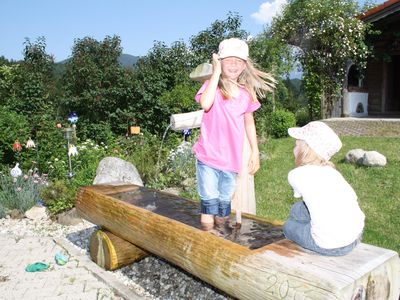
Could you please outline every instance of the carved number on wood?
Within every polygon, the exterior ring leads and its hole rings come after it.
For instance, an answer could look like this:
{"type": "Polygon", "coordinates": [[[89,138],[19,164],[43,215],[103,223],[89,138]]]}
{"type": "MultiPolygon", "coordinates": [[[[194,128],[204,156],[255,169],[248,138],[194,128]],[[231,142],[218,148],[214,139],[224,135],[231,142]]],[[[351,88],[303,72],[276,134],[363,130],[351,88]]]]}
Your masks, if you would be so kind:
{"type": "Polygon", "coordinates": [[[272,281],[272,283],[267,287],[266,292],[271,293],[269,294],[274,294],[273,288],[276,284],[278,280],[276,275],[272,275],[268,277],[268,281],[272,281]]]}

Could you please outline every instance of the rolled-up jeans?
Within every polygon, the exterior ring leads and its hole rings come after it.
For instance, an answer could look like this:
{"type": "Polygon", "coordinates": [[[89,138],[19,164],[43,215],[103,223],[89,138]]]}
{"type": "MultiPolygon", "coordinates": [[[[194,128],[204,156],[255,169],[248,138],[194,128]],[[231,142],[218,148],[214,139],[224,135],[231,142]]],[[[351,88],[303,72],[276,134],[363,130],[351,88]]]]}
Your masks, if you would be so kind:
{"type": "Polygon", "coordinates": [[[286,238],[291,240],[306,249],[308,249],[323,255],[330,256],[341,256],[346,254],[350,252],[353,248],[357,246],[360,241],[360,238],[356,239],[355,241],[348,245],[343,247],[328,249],[320,247],[316,244],[312,236],[311,231],[311,218],[306,204],[302,201],[294,203],[290,212],[289,219],[284,223],[283,230],[286,238]]]}
{"type": "Polygon", "coordinates": [[[236,187],[236,177],[237,173],[233,172],[219,170],[211,167],[197,160],[196,166],[197,184],[197,190],[201,200],[201,213],[204,214],[216,215],[222,217],[229,216],[231,212],[231,199],[236,187]]]}

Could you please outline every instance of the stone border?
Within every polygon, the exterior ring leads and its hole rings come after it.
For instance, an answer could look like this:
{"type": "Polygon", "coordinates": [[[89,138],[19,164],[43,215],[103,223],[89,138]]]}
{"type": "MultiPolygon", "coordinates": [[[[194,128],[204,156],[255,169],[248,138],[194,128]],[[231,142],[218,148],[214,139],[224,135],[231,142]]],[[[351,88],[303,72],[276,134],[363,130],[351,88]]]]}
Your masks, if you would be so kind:
{"type": "Polygon", "coordinates": [[[139,295],[131,289],[125,285],[119,282],[117,278],[96,264],[89,258],[87,254],[83,254],[77,249],[65,238],[54,237],[53,239],[55,243],[56,243],[66,250],[72,256],[79,261],[80,266],[84,267],[100,280],[107,285],[114,291],[116,295],[130,300],[141,300],[146,298],[139,295]]]}

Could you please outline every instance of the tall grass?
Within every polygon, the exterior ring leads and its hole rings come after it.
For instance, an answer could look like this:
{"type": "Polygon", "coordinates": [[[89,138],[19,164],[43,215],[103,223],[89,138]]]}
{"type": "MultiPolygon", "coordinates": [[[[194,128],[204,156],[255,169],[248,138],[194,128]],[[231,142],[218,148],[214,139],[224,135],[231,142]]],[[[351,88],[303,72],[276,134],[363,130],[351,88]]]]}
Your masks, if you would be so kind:
{"type": "MultiPolygon", "coordinates": [[[[339,153],[334,156],[332,160],[338,169],[353,187],[358,196],[360,206],[366,216],[363,242],[390,249],[400,252],[400,219],[399,215],[400,207],[400,139],[396,138],[372,137],[341,137],[344,146],[339,153]],[[358,166],[344,162],[344,157],[349,150],[359,148],[369,151],[376,150],[387,157],[387,165],[381,168],[358,166]]],[[[291,206],[295,201],[291,188],[287,181],[287,173],[295,167],[292,150],[294,145],[294,139],[290,138],[281,139],[270,139],[264,144],[260,146],[260,150],[266,153],[268,158],[261,163],[261,168],[257,173],[255,179],[257,206],[257,214],[266,217],[279,220],[286,220],[291,206]]],[[[340,222],[340,216],[337,221],[340,222]]]]}

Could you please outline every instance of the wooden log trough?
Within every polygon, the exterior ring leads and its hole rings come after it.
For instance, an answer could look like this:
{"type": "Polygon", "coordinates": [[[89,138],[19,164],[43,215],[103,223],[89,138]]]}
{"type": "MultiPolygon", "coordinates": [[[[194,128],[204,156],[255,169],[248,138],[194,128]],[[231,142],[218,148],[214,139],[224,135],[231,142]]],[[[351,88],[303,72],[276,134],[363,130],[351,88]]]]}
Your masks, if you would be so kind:
{"type": "Polygon", "coordinates": [[[239,299],[352,299],[398,300],[400,285],[400,263],[398,253],[393,251],[362,243],[349,254],[341,257],[330,257],[318,255],[302,248],[283,238],[280,222],[274,222],[251,215],[243,214],[241,230],[235,229],[231,232],[225,232],[222,237],[200,230],[199,221],[199,203],[166,193],[133,185],[116,186],[96,185],[80,188],[77,195],[76,207],[80,215],[100,227],[105,231],[95,232],[91,239],[91,257],[105,268],[113,269],[145,256],[148,252],[165,259],[232,296],[239,299]]]}

